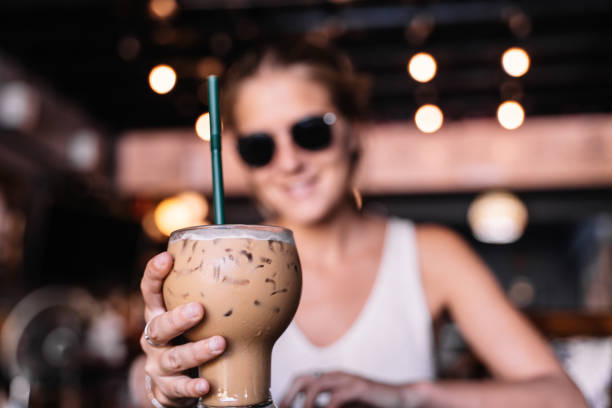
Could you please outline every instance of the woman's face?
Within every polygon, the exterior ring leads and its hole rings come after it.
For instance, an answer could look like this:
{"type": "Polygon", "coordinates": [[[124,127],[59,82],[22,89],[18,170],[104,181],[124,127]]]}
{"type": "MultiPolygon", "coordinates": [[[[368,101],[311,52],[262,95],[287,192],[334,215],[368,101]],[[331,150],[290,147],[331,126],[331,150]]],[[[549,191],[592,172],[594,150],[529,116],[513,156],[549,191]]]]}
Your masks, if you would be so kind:
{"type": "Polygon", "coordinates": [[[246,173],[257,197],[265,206],[273,210],[284,222],[311,224],[321,221],[340,205],[346,194],[351,174],[350,152],[355,149],[348,123],[341,117],[332,103],[329,93],[322,85],[308,78],[304,68],[295,67],[288,69],[268,69],[247,80],[240,86],[234,108],[236,132],[241,136],[259,132],[269,133],[273,138],[275,150],[271,160],[266,166],[248,168],[246,173]],[[314,116],[321,116],[329,112],[334,113],[338,119],[332,126],[332,141],[330,146],[318,151],[306,150],[294,144],[291,133],[291,126],[302,119],[314,116]]]}

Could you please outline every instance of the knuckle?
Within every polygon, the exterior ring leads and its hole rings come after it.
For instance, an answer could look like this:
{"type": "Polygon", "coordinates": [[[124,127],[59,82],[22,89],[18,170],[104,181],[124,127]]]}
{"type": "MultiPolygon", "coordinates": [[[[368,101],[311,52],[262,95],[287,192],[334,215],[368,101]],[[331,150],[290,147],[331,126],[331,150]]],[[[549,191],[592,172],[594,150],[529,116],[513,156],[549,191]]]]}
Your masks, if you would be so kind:
{"type": "Polygon", "coordinates": [[[307,374],[303,374],[295,378],[294,383],[297,384],[304,384],[312,379],[312,375],[307,374]]]}
{"type": "Polygon", "coordinates": [[[152,377],[156,371],[156,365],[150,360],[152,359],[147,359],[146,364],[145,362],[144,370],[146,374],[152,377]]]}
{"type": "Polygon", "coordinates": [[[145,350],[148,348],[148,344],[144,336],[144,333],[143,333],[140,338],[139,342],[142,349],[145,350]]]}
{"type": "Polygon", "coordinates": [[[183,381],[177,381],[171,386],[173,394],[178,397],[183,397],[187,396],[185,391],[185,386],[183,381]]]}
{"type": "Polygon", "coordinates": [[[183,366],[181,359],[177,350],[172,348],[165,353],[164,364],[167,369],[171,371],[178,371],[182,370],[183,366]]]}

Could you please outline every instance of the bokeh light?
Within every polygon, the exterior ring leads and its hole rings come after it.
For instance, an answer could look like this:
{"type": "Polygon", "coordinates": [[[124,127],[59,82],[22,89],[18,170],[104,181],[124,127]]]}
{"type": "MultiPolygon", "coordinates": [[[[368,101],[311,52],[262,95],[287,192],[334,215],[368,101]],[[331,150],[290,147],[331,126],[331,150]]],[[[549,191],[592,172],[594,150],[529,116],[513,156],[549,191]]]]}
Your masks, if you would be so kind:
{"type": "Polygon", "coordinates": [[[176,83],[177,77],[176,73],[173,68],[167,65],[156,65],[151,71],[149,75],[149,82],[151,89],[155,92],[159,94],[165,94],[171,91],[174,87],[176,83]]]}
{"type": "Polygon", "coordinates": [[[208,204],[205,198],[198,193],[194,192],[186,192],[175,196],[164,199],[157,206],[154,211],[154,219],[157,229],[165,235],[168,236],[175,230],[187,227],[206,224],[205,218],[208,211],[208,204]]]}
{"type": "Polygon", "coordinates": [[[210,75],[216,75],[218,76],[222,74],[225,68],[223,62],[219,58],[213,57],[205,57],[197,62],[196,69],[197,73],[202,79],[206,78],[210,75]]]}
{"type": "Polygon", "coordinates": [[[133,60],[138,57],[141,50],[141,44],[139,40],[135,37],[131,36],[126,36],[119,41],[117,45],[117,49],[118,53],[123,60],[129,61],[133,60]]]}
{"type": "Polygon", "coordinates": [[[420,107],[417,111],[415,115],[415,124],[419,130],[425,133],[433,133],[439,130],[443,123],[443,114],[441,110],[436,106],[431,104],[427,104],[420,107]]]}
{"type": "Polygon", "coordinates": [[[199,193],[191,191],[187,191],[177,195],[177,197],[186,207],[193,218],[202,221],[207,217],[209,208],[206,198],[199,193]]]}
{"type": "Polygon", "coordinates": [[[514,242],[521,237],[527,224],[528,216],[527,208],[519,198],[513,194],[508,192],[487,192],[477,197],[470,205],[467,216],[469,224],[476,239],[486,243],[505,244],[514,242]]]}
{"type": "Polygon", "coordinates": [[[419,82],[424,83],[429,81],[434,78],[437,70],[437,65],[435,59],[430,54],[422,52],[415,55],[410,59],[408,66],[408,71],[413,79],[419,82]]]}
{"type": "Polygon", "coordinates": [[[39,118],[41,99],[38,93],[30,86],[27,83],[19,81],[12,81],[5,83],[0,83],[0,125],[7,128],[24,130],[33,128],[39,118]]]}
{"type": "Polygon", "coordinates": [[[101,150],[101,145],[100,136],[92,129],[84,128],[76,131],[71,137],[67,143],[66,148],[67,149],[66,154],[72,166],[81,171],[90,171],[94,169],[100,160],[101,150]]]}
{"type": "Polygon", "coordinates": [[[150,0],[149,5],[149,11],[151,16],[157,19],[166,19],[177,13],[178,7],[176,0],[150,0]]]}
{"type": "Polygon", "coordinates": [[[513,47],[505,51],[502,57],[502,65],[505,72],[509,75],[515,77],[519,77],[525,75],[529,69],[530,65],[530,60],[529,56],[525,50],[517,47],[513,47]]]}
{"type": "Polygon", "coordinates": [[[195,127],[198,137],[207,142],[211,141],[210,140],[210,116],[208,112],[199,116],[196,122],[195,127]]]}
{"type": "Polygon", "coordinates": [[[500,105],[497,111],[497,116],[498,120],[502,127],[509,130],[513,130],[519,128],[523,124],[525,117],[525,113],[523,108],[518,102],[514,101],[507,101],[500,104],[500,105]]]}
{"type": "Polygon", "coordinates": [[[514,303],[514,304],[520,308],[526,307],[531,305],[535,298],[535,288],[532,282],[529,278],[518,276],[511,285],[508,291],[508,296],[514,303]]]}
{"type": "Polygon", "coordinates": [[[154,209],[150,209],[152,210],[147,211],[142,218],[141,223],[143,230],[148,237],[154,241],[160,242],[165,241],[166,237],[158,228],[155,222],[154,209]]]}

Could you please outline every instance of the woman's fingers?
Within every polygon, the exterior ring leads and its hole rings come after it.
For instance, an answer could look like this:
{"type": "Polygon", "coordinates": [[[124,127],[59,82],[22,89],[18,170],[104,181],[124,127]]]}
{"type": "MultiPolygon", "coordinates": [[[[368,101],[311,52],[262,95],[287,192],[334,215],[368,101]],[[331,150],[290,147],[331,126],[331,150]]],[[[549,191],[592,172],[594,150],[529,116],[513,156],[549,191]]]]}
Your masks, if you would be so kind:
{"type": "MultiPolygon", "coordinates": [[[[149,322],[146,333],[153,344],[158,345],[165,345],[171,340],[180,335],[185,331],[196,325],[204,317],[204,309],[202,305],[196,302],[192,302],[184,305],[179,306],[171,311],[163,313],[155,317],[149,322]]],[[[141,343],[144,349],[150,345],[146,340],[143,335],[141,343]]]]}
{"type": "MultiPolygon", "coordinates": [[[[331,404],[336,407],[348,402],[359,401],[372,404],[372,402],[367,400],[367,394],[371,387],[370,383],[363,378],[350,374],[342,372],[332,372],[321,375],[306,375],[298,377],[295,379],[280,406],[282,408],[286,408],[291,407],[298,394],[303,393],[304,398],[303,403],[303,407],[310,408],[318,406],[331,404]]],[[[373,405],[378,406],[375,399],[373,405]]],[[[387,406],[384,403],[379,406],[387,406]]]]}
{"type": "Polygon", "coordinates": [[[176,373],[184,370],[202,365],[222,353],[226,346],[225,339],[220,336],[213,336],[211,338],[170,348],[162,353],[160,359],[160,368],[163,373],[176,373]]]}
{"type": "Polygon", "coordinates": [[[305,394],[304,407],[316,407],[317,398],[322,392],[331,391],[348,383],[349,379],[346,375],[338,375],[334,373],[329,373],[323,375],[312,382],[306,388],[302,390],[305,394]]]}
{"type": "Polygon", "coordinates": [[[287,408],[291,407],[298,394],[308,387],[310,384],[316,380],[316,376],[312,374],[307,375],[303,375],[295,378],[286,394],[285,395],[280,405],[280,408],[287,408]]]}
{"type": "Polygon", "coordinates": [[[147,321],[153,317],[165,311],[162,295],[162,289],[163,281],[171,270],[173,262],[171,255],[167,252],[163,252],[154,257],[147,263],[140,286],[145,304],[145,317],[147,321]]]}
{"type": "Polygon", "coordinates": [[[192,378],[185,376],[170,376],[168,377],[159,377],[155,379],[153,394],[158,401],[165,406],[181,406],[182,400],[196,398],[203,396],[208,392],[210,388],[209,384],[205,379],[197,378],[192,378]]]}
{"type": "Polygon", "coordinates": [[[350,402],[354,402],[360,399],[355,395],[355,391],[349,388],[347,389],[342,389],[335,392],[331,394],[329,402],[325,408],[340,408],[350,402]]]}

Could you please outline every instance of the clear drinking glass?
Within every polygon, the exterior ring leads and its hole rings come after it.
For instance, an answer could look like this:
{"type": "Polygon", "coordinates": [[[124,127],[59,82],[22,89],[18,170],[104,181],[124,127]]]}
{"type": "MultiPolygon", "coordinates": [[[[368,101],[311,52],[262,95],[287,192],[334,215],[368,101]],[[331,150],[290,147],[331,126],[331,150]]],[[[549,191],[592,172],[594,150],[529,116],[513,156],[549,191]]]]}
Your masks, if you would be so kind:
{"type": "Polygon", "coordinates": [[[205,407],[262,407],[273,406],[270,394],[270,360],[273,344],[286,328],[295,314],[301,294],[301,268],[292,232],[281,227],[252,225],[235,225],[229,224],[188,228],[173,232],[170,237],[168,250],[174,259],[173,269],[165,281],[163,287],[163,296],[168,311],[182,304],[196,301],[204,305],[206,312],[202,323],[185,333],[188,340],[195,341],[215,335],[224,336],[227,342],[226,351],[220,356],[198,368],[200,376],[210,382],[210,391],[199,403],[205,407]]]}

